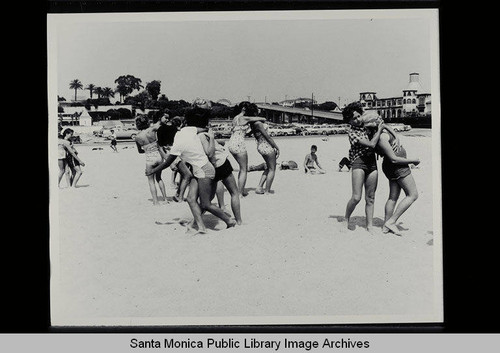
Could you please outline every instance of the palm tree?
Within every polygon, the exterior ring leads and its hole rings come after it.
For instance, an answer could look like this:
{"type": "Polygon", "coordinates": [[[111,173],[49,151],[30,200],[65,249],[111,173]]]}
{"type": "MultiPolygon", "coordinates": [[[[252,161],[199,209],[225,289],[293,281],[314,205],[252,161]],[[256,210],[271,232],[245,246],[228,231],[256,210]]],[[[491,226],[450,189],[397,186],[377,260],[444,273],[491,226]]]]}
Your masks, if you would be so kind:
{"type": "Polygon", "coordinates": [[[101,96],[104,98],[114,97],[114,92],[111,88],[107,87],[106,86],[103,90],[102,88],[101,96]]]}
{"type": "Polygon", "coordinates": [[[72,81],[71,80],[69,88],[75,90],[75,102],[77,99],[77,90],[79,89],[83,89],[83,85],[80,80],[76,79],[72,81]]]}
{"type": "Polygon", "coordinates": [[[93,97],[93,90],[97,87],[93,84],[89,84],[86,89],[90,91],[90,99],[94,98],[93,97]]]}
{"type": "Polygon", "coordinates": [[[100,87],[95,87],[94,90],[97,95],[98,95],[98,99],[100,99],[103,92],[103,89],[100,87]]]}
{"type": "Polygon", "coordinates": [[[119,93],[120,95],[120,101],[122,101],[123,97],[124,97],[130,94],[135,90],[139,90],[145,87],[141,85],[142,80],[138,78],[137,78],[132,75],[122,75],[115,80],[117,87],[115,91],[119,93]]]}

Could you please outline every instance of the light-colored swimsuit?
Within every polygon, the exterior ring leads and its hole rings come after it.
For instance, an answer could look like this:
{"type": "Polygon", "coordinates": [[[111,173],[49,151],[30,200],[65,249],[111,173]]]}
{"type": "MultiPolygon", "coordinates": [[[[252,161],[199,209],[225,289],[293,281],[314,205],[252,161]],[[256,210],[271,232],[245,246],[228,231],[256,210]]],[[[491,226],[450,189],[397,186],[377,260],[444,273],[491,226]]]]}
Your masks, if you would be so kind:
{"type": "Polygon", "coordinates": [[[66,150],[62,141],[58,141],[58,159],[66,159],[66,155],[67,156],[66,150]]]}
{"type": "MultiPolygon", "coordinates": [[[[273,147],[272,147],[264,136],[260,131],[256,131],[254,134],[257,142],[257,148],[258,152],[262,155],[267,155],[271,154],[275,151],[273,147]]],[[[264,125],[266,132],[268,128],[267,125],[264,125]]]]}
{"type": "Polygon", "coordinates": [[[162,157],[158,149],[157,141],[155,141],[150,143],[143,146],[142,147],[142,148],[145,152],[146,159],[146,163],[150,165],[158,164],[162,162],[162,157]]]}
{"type": "Polygon", "coordinates": [[[248,125],[234,125],[232,129],[232,134],[227,144],[226,145],[229,151],[233,154],[238,154],[246,152],[246,146],[244,140],[245,135],[248,128],[248,125]]]}

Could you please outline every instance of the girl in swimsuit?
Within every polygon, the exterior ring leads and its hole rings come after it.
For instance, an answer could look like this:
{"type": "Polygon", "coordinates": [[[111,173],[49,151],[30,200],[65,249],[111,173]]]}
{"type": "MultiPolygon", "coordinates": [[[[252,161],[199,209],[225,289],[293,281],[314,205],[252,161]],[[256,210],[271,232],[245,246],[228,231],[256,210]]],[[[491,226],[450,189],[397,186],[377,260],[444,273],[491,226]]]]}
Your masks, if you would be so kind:
{"type": "Polygon", "coordinates": [[[376,150],[383,158],[382,169],[388,180],[390,189],[388,199],[385,205],[385,215],[384,224],[382,229],[383,233],[391,232],[399,236],[396,223],[399,218],[418,198],[418,193],[415,182],[408,164],[418,165],[421,162],[417,159],[407,159],[406,152],[402,146],[395,152],[392,146],[394,137],[385,132],[380,135],[376,150]],[[396,204],[400,195],[401,189],[403,189],[406,195],[396,208],[396,204]]]}
{"type": "Polygon", "coordinates": [[[255,104],[248,102],[242,102],[237,106],[235,108],[236,115],[232,122],[233,126],[231,136],[229,140],[226,144],[228,150],[233,156],[239,165],[238,182],[238,187],[240,195],[245,196],[249,194],[245,190],[245,186],[247,178],[248,168],[248,157],[244,139],[245,135],[250,123],[257,121],[265,121],[265,118],[257,117],[258,109],[255,104]]]}
{"type": "Polygon", "coordinates": [[[251,128],[257,143],[257,149],[264,159],[267,167],[262,174],[259,184],[255,192],[258,194],[270,194],[272,184],[275,176],[276,166],[276,162],[279,155],[279,149],[275,142],[269,135],[267,131],[267,125],[258,120],[254,122],[250,123],[251,128]],[[265,183],[265,189],[263,188],[265,183]]]}
{"type": "MultiPolygon", "coordinates": [[[[82,174],[82,172],[79,161],[76,159],[70,154],[68,154],[67,157],[67,164],[71,172],[70,181],[71,186],[76,188],[76,185],[82,174]]],[[[70,142],[70,146],[73,151],[77,156],[79,154],[74,146],[73,142],[70,142]]]]}
{"type": "Polygon", "coordinates": [[[63,131],[62,135],[59,135],[58,142],[58,163],[59,169],[58,182],[58,186],[62,178],[65,173],[68,160],[67,162],[68,155],[75,159],[81,166],[85,166],[84,162],[79,158],[71,146],[69,140],[73,135],[73,130],[68,128],[63,131]]]}
{"type": "MultiPolygon", "coordinates": [[[[160,164],[163,160],[158,147],[156,132],[160,126],[160,120],[151,126],[150,127],[149,120],[144,116],[139,116],[136,120],[136,127],[140,130],[135,139],[136,144],[138,148],[138,153],[145,154],[146,160],[146,171],[150,170],[160,164]]],[[[161,171],[147,176],[148,182],[154,205],[159,205],[155,180],[155,179],[165,200],[167,199],[165,186],[161,178],[161,171]]]]}

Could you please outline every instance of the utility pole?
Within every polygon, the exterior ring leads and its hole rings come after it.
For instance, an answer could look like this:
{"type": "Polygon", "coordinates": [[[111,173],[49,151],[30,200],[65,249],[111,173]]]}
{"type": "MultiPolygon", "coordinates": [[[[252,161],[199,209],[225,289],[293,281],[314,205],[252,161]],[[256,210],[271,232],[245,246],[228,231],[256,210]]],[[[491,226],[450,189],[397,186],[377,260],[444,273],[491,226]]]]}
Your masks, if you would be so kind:
{"type": "Polygon", "coordinates": [[[311,120],[315,119],[314,118],[314,93],[312,93],[311,108],[311,120]]]}

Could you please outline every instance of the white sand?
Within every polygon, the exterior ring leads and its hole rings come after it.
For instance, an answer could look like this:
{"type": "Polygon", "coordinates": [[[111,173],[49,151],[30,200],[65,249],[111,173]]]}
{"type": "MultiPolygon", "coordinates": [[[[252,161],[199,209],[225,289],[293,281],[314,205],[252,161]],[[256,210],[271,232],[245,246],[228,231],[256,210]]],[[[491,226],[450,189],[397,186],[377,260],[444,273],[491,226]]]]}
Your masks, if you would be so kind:
{"type": "MultiPolygon", "coordinates": [[[[327,142],[320,137],[276,138],[281,150],[280,160],[294,160],[301,166],[311,144],[317,144],[319,160],[328,174],[309,176],[301,171],[278,170],[273,186],[274,195],[258,195],[253,192],[241,201],[244,226],[223,230],[225,224],[211,215],[204,216],[210,233],[206,235],[187,235],[177,221],[191,218],[187,203],[175,203],[153,206],[144,170],[144,158],[132,144],[118,143],[119,153],[115,153],[105,144],[102,151],[92,151],[93,146],[76,146],[85,165],[79,188],[55,190],[59,197],[59,223],[59,234],[53,231],[52,240],[59,244],[58,253],[52,253],[55,284],[53,291],[53,325],[144,324],[251,323],[423,322],[439,320],[442,314],[440,280],[436,275],[442,264],[436,262],[436,233],[433,228],[432,165],[431,131],[415,129],[400,136],[409,156],[418,156],[422,161],[418,169],[412,170],[419,192],[419,200],[399,219],[405,230],[401,237],[381,232],[385,201],[388,195],[388,183],[380,169],[375,206],[376,235],[370,235],[365,231],[364,200],[359,204],[353,214],[357,230],[342,232],[337,217],[342,216],[351,193],[351,173],[337,171],[338,161],[346,155],[349,147],[346,135],[331,136],[327,142]]],[[[252,139],[247,139],[250,165],[263,162],[252,139]]],[[[261,172],[251,172],[246,187],[253,189],[257,185],[261,172]]],[[[163,180],[168,184],[171,171],[166,169],[163,180]]],[[[226,205],[230,210],[230,198],[226,191],[226,205]]]]}

